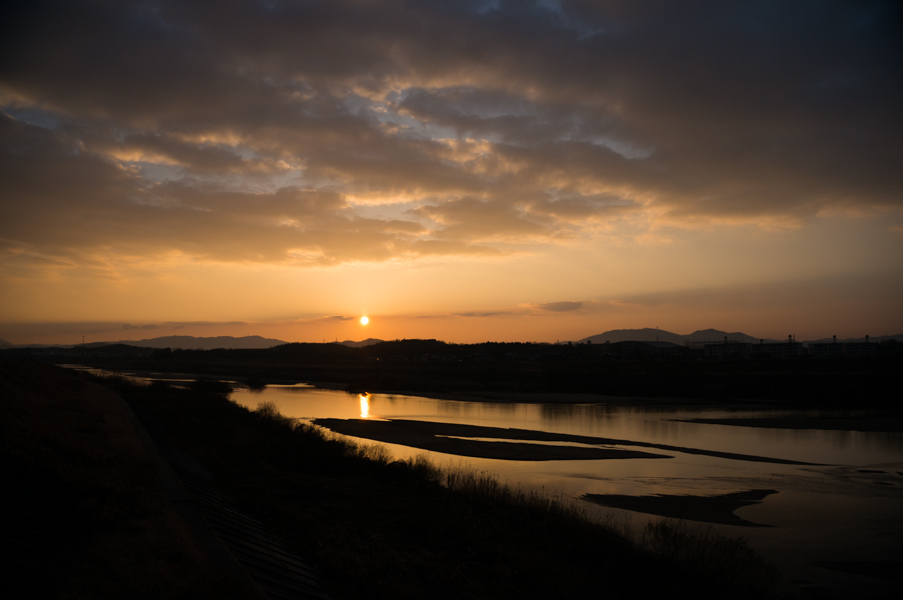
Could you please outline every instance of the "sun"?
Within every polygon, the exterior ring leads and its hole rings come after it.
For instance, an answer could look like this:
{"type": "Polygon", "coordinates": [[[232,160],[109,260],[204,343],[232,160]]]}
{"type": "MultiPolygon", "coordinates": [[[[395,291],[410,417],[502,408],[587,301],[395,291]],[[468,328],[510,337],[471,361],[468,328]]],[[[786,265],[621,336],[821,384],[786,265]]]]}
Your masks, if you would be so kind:
{"type": "Polygon", "coordinates": [[[363,325],[367,325],[369,322],[369,318],[366,316],[362,316],[360,319],[360,323],[363,325]]]}

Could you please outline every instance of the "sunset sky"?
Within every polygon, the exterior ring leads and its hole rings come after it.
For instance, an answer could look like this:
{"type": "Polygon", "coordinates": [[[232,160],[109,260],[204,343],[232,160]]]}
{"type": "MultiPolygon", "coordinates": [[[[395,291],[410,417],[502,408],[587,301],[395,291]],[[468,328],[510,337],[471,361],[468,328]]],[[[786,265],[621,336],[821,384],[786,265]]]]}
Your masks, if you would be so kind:
{"type": "Polygon", "coordinates": [[[179,335],[259,335],[291,341],[432,337],[454,342],[575,340],[610,329],[656,327],[683,334],[710,327],[765,337],[805,339],[903,333],[903,14],[901,2],[722,2],[379,0],[269,1],[21,2],[0,19],[0,338],[13,343],[69,343],[179,335]]]}

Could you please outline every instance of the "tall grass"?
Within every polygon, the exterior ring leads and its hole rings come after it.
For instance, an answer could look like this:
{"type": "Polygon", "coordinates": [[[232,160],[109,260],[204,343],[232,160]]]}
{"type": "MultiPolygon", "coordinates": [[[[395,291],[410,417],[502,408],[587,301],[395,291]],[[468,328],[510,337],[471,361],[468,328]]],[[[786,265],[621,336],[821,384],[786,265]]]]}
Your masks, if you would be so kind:
{"type": "Polygon", "coordinates": [[[426,454],[419,454],[405,461],[414,474],[421,478],[425,481],[433,483],[441,483],[445,478],[445,472],[434,464],[426,454]]]}
{"type": "MultiPolygon", "coordinates": [[[[449,489],[476,499],[508,506],[543,512],[554,515],[591,521],[589,515],[574,504],[565,502],[564,497],[551,495],[542,490],[513,486],[503,482],[494,474],[461,467],[442,469],[431,464],[430,468],[438,473],[437,479],[449,489]]],[[[425,455],[422,460],[429,461],[425,455]]]]}
{"type": "Polygon", "coordinates": [[[255,416],[271,425],[284,431],[299,436],[314,437],[331,444],[338,450],[338,454],[346,458],[368,461],[380,465],[387,465],[393,461],[393,456],[387,447],[379,443],[370,444],[358,443],[346,437],[313,425],[283,415],[274,401],[263,401],[252,411],[255,416]]]}
{"type": "Polygon", "coordinates": [[[707,578],[746,588],[766,589],[776,582],[779,574],[775,568],[769,564],[742,538],[729,537],[719,533],[712,528],[692,527],[684,521],[661,519],[647,524],[639,545],[667,563],[683,567],[689,567],[707,578]]]}

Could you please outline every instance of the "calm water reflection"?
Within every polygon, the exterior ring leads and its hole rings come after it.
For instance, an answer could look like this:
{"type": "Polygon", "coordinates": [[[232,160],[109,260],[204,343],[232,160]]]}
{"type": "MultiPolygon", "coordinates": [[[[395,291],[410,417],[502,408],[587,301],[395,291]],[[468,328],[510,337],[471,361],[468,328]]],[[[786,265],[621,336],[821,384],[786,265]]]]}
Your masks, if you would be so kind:
{"type": "Polygon", "coordinates": [[[359,396],[360,416],[361,419],[368,419],[370,415],[369,413],[370,405],[370,393],[363,393],[358,395],[359,396]]]}
{"type": "Polygon", "coordinates": [[[232,399],[251,408],[263,400],[274,400],[285,415],[303,419],[334,418],[411,419],[537,430],[667,444],[720,451],[750,454],[807,462],[863,466],[903,461],[903,434],[847,431],[777,429],[755,428],[682,422],[678,420],[696,418],[799,417],[827,415],[813,411],[733,410],[692,407],[631,406],[604,404],[554,405],[460,402],[399,395],[359,394],[296,385],[292,386],[269,386],[262,392],[253,392],[241,387],[234,391],[232,399]]]}

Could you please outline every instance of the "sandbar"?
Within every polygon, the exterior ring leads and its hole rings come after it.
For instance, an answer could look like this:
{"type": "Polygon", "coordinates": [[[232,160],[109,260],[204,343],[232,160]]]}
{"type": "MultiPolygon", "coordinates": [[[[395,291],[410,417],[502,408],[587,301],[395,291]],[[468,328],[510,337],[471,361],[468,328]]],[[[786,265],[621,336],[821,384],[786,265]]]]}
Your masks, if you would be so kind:
{"type": "Polygon", "coordinates": [[[603,506],[622,509],[665,517],[702,522],[750,527],[772,527],[745,520],[734,514],[735,510],[745,506],[761,503],[767,496],[778,492],[774,490],[755,489],[712,496],[674,495],[651,495],[637,496],[610,494],[583,494],[580,498],[603,506]]]}
{"type": "MultiPolygon", "coordinates": [[[[671,458],[665,455],[623,449],[549,445],[500,441],[492,441],[462,438],[529,439],[525,437],[513,437],[509,435],[495,435],[494,428],[452,424],[402,420],[381,421],[357,419],[327,419],[315,419],[312,423],[342,434],[460,456],[506,460],[532,461],[626,459],[635,458],[671,458]]],[[[562,440],[541,440],[546,441],[566,441],[562,440]]],[[[505,433],[511,430],[498,430],[505,433]]]]}
{"type": "Polygon", "coordinates": [[[411,420],[389,420],[341,419],[323,418],[311,422],[341,434],[463,456],[512,460],[574,460],[620,458],[671,458],[669,455],[611,448],[584,448],[569,446],[552,446],[507,442],[484,441],[458,438],[481,438],[486,439],[576,443],[597,446],[629,446],[745,461],[800,465],[815,464],[768,457],[706,450],[645,442],[530,430],[411,420]]]}

